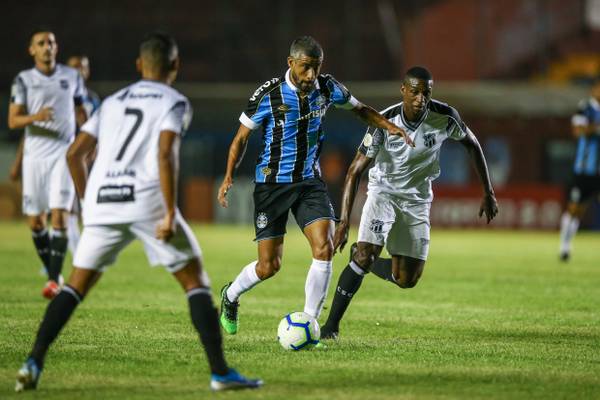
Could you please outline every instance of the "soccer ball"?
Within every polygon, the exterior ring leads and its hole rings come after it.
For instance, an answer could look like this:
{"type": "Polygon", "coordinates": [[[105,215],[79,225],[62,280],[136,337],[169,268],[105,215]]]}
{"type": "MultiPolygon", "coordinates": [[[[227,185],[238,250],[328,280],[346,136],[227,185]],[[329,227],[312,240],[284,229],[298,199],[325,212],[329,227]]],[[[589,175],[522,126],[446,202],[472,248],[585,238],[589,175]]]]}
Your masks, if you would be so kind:
{"type": "Polygon", "coordinates": [[[287,350],[296,350],[309,349],[319,343],[320,333],[320,328],[316,319],[303,312],[293,312],[284,317],[279,324],[278,329],[278,339],[283,348],[287,350]]]}

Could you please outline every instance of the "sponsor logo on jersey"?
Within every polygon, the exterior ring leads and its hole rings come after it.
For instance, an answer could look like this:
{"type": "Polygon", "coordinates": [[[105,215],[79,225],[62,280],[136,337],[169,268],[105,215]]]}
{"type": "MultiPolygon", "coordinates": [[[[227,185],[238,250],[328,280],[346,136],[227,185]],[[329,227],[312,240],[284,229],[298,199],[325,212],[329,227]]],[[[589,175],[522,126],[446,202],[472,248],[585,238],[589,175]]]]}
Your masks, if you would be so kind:
{"type": "Polygon", "coordinates": [[[273,85],[279,81],[279,78],[273,78],[262,85],[255,91],[250,99],[250,101],[255,101],[262,91],[268,88],[273,85]]]}
{"type": "Polygon", "coordinates": [[[280,105],[277,109],[282,112],[285,113],[289,112],[290,111],[290,107],[288,105],[284,104],[280,105]]]}
{"type": "Polygon", "coordinates": [[[105,175],[106,178],[116,178],[124,176],[128,176],[134,178],[136,177],[136,173],[135,170],[129,169],[123,169],[125,170],[115,171],[107,171],[105,175]]]}
{"type": "Polygon", "coordinates": [[[258,229],[263,229],[267,226],[268,222],[268,219],[266,213],[262,212],[260,212],[257,217],[256,224],[256,225],[258,229]]]}
{"type": "Polygon", "coordinates": [[[129,202],[135,201],[134,190],[134,185],[107,185],[99,188],[98,193],[97,199],[97,203],[129,202]]]}
{"type": "Polygon", "coordinates": [[[298,118],[297,121],[302,121],[308,119],[323,117],[325,114],[327,110],[327,109],[323,107],[312,111],[305,115],[298,118]]]}
{"type": "Polygon", "coordinates": [[[63,79],[59,80],[60,87],[65,90],[69,88],[69,84],[67,80],[63,79]]]}

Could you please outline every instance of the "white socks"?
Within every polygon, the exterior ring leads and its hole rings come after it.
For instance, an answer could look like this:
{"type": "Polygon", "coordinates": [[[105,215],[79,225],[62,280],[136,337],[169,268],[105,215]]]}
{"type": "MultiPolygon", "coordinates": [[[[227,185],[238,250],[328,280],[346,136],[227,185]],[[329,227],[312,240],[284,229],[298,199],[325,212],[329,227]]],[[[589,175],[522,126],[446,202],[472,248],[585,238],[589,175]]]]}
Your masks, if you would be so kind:
{"type": "Polygon", "coordinates": [[[236,302],[240,296],[244,293],[248,291],[258,284],[262,280],[257,276],[256,269],[257,261],[253,261],[242,269],[240,273],[232,283],[227,290],[226,294],[228,299],[232,302],[236,302]]]}
{"type": "Polygon", "coordinates": [[[571,242],[578,229],[579,225],[579,219],[571,215],[567,212],[564,212],[561,218],[560,241],[560,253],[569,253],[571,250],[571,242]]]}
{"type": "Polygon", "coordinates": [[[332,275],[332,261],[325,261],[313,259],[311,266],[308,273],[305,285],[305,303],[304,312],[315,318],[319,317],[323,307],[332,275]]]}
{"type": "Polygon", "coordinates": [[[70,253],[74,255],[80,238],[79,219],[77,214],[72,213],[68,213],[66,218],[67,226],[68,245],[70,253]]]}

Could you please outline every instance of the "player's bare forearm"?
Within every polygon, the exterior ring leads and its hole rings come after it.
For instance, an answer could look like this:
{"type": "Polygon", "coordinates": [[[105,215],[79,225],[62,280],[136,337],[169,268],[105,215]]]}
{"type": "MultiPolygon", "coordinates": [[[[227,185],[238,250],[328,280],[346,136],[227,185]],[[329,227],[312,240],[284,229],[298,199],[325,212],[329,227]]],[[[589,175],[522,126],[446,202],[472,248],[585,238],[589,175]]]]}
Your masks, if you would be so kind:
{"type": "Polygon", "coordinates": [[[229,148],[227,164],[226,169],[225,178],[233,179],[234,172],[240,164],[242,160],[246,150],[249,137],[251,130],[242,124],[241,124],[229,148]]]}
{"type": "Polygon", "coordinates": [[[96,138],[85,132],[81,132],[70,146],[67,152],[66,157],[69,170],[79,199],[84,197],[87,182],[88,170],[88,166],[86,162],[87,155],[96,147],[96,138]]]}
{"type": "Polygon", "coordinates": [[[166,210],[166,215],[171,218],[175,216],[176,193],[177,174],[176,161],[176,157],[179,141],[176,133],[172,131],[161,131],[159,139],[159,176],[161,191],[164,199],[166,210]]]}
{"type": "Polygon", "coordinates": [[[47,121],[53,119],[53,112],[52,108],[45,108],[41,109],[38,113],[32,114],[27,114],[25,106],[17,104],[12,103],[9,107],[8,124],[9,129],[22,129],[32,124],[37,121],[47,121]]]}
{"type": "Polygon", "coordinates": [[[467,136],[460,142],[466,149],[472,161],[483,188],[485,194],[489,194],[494,195],[494,191],[492,185],[489,175],[487,164],[480,144],[474,134],[469,129],[467,136]]]}
{"type": "Polygon", "coordinates": [[[233,184],[233,176],[235,171],[240,164],[246,151],[248,141],[251,130],[242,124],[240,126],[230,146],[228,156],[225,175],[217,196],[219,204],[223,207],[227,207],[228,203],[226,197],[229,190],[233,184]]]}
{"type": "Polygon", "coordinates": [[[20,140],[15,159],[11,167],[10,174],[10,178],[12,181],[16,181],[21,178],[22,170],[22,166],[24,146],[24,136],[22,136],[20,140]]]}
{"type": "Polygon", "coordinates": [[[406,132],[406,131],[391,122],[370,106],[361,103],[352,110],[354,114],[358,116],[362,121],[371,126],[385,130],[391,135],[395,135],[402,136],[408,145],[414,147],[414,142],[406,132]]]}
{"type": "Polygon", "coordinates": [[[342,198],[342,207],[340,215],[340,223],[349,223],[350,216],[360,181],[361,176],[368,167],[372,160],[358,151],[349,168],[345,179],[342,198]]]}
{"type": "Polygon", "coordinates": [[[473,162],[483,188],[484,194],[479,211],[479,218],[485,214],[488,225],[498,212],[498,207],[497,202],[490,178],[484,154],[478,141],[474,134],[468,129],[467,136],[461,142],[467,150],[473,162]]]}

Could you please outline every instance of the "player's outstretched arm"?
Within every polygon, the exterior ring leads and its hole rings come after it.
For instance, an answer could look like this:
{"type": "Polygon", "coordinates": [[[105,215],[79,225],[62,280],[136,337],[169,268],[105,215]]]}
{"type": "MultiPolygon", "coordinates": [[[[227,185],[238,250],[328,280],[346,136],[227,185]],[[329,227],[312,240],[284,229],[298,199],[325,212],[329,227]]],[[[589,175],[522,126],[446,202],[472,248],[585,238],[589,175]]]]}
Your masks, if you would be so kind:
{"type": "Polygon", "coordinates": [[[22,172],[23,151],[24,149],[24,136],[22,136],[18,147],[15,159],[10,169],[9,176],[12,182],[17,181],[21,178],[22,172]]]}
{"type": "Polygon", "coordinates": [[[474,134],[467,128],[467,135],[460,142],[467,150],[473,162],[484,191],[484,196],[482,200],[479,212],[479,218],[485,213],[488,224],[498,213],[498,207],[494,192],[489,175],[488,169],[484,154],[478,141],[474,134]]]}
{"type": "Polygon", "coordinates": [[[160,187],[164,199],[166,210],[165,216],[160,222],[156,231],[156,237],[161,240],[167,241],[173,236],[175,228],[175,218],[177,178],[177,159],[180,142],[178,134],[175,132],[166,130],[160,132],[158,158],[160,187]]]}
{"type": "Polygon", "coordinates": [[[361,177],[365,170],[370,166],[372,159],[358,151],[347,172],[344,184],[342,199],[342,207],[340,216],[340,220],[336,228],[334,236],[334,254],[339,247],[340,253],[346,244],[348,239],[349,224],[351,212],[361,177]]]}
{"type": "Polygon", "coordinates": [[[228,156],[225,176],[218,192],[218,201],[222,207],[228,207],[226,196],[228,192],[233,185],[233,174],[241,162],[245,153],[251,129],[240,123],[240,126],[230,146],[228,156]]]}
{"type": "Polygon", "coordinates": [[[353,113],[359,117],[364,122],[371,126],[382,129],[387,130],[389,134],[394,135],[402,136],[408,145],[415,147],[414,143],[405,130],[395,125],[374,109],[371,107],[360,102],[357,106],[352,109],[353,113]]]}
{"type": "Polygon", "coordinates": [[[75,140],[68,149],[66,157],[70,173],[79,199],[83,199],[87,182],[88,170],[88,166],[86,162],[87,155],[94,150],[97,142],[96,138],[88,133],[82,131],[77,136],[75,140]]]}
{"type": "Polygon", "coordinates": [[[41,122],[48,121],[53,119],[54,111],[52,107],[44,107],[34,114],[28,114],[25,106],[21,104],[11,103],[9,106],[8,125],[9,129],[22,129],[29,125],[33,124],[35,122],[41,122]]]}

